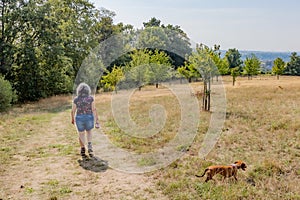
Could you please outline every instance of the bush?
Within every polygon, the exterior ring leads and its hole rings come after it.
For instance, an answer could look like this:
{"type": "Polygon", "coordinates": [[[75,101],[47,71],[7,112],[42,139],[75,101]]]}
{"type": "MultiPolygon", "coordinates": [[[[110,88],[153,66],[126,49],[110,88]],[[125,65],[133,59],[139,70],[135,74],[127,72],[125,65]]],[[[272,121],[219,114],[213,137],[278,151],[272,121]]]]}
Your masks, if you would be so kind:
{"type": "Polygon", "coordinates": [[[0,112],[6,111],[11,105],[11,103],[15,102],[17,100],[17,96],[14,90],[13,90],[11,85],[9,81],[5,80],[4,78],[0,76],[0,112]]]}

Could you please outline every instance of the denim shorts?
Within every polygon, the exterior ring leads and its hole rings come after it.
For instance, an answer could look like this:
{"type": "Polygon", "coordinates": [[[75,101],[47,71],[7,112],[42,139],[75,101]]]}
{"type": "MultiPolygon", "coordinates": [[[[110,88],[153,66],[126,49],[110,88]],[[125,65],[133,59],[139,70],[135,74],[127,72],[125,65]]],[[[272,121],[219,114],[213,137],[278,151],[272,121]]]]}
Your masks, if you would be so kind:
{"type": "Polygon", "coordinates": [[[80,115],[76,115],[76,124],[78,132],[89,131],[94,128],[94,118],[93,114],[84,114],[80,115]]]}

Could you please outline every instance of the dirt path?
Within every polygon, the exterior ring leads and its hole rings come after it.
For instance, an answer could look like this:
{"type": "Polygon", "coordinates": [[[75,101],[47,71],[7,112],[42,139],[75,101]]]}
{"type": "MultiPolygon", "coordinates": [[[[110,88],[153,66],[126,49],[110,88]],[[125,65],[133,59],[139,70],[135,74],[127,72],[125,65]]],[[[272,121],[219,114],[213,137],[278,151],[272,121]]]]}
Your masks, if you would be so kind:
{"type": "Polygon", "coordinates": [[[0,171],[1,176],[0,187],[0,199],[97,199],[167,199],[161,192],[157,190],[156,183],[149,175],[143,174],[128,174],[116,171],[111,169],[101,161],[90,161],[87,163],[83,163],[79,155],[76,135],[72,135],[75,130],[71,125],[65,122],[69,120],[69,110],[56,114],[49,124],[39,130],[33,135],[19,143],[19,145],[12,158],[8,166],[4,170],[0,171]]]}

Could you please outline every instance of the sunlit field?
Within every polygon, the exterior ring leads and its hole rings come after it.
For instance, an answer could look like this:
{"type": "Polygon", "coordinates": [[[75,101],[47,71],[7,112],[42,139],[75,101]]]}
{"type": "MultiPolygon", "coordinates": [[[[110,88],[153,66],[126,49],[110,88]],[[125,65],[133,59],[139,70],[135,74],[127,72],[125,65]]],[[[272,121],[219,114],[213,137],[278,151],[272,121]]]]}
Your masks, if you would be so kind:
{"type": "MultiPolygon", "coordinates": [[[[197,158],[197,148],[191,148],[190,154],[179,160],[167,169],[161,170],[158,179],[158,184],[163,192],[171,199],[300,199],[299,187],[300,175],[300,167],[299,167],[300,155],[300,79],[293,77],[281,77],[279,81],[272,77],[261,76],[248,81],[247,78],[238,78],[237,85],[232,87],[230,77],[225,77],[224,82],[226,86],[227,104],[227,114],[223,132],[213,151],[207,157],[205,161],[197,158]],[[201,174],[208,165],[215,164],[230,164],[236,160],[243,160],[248,166],[246,172],[242,171],[238,172],[238,182],[230,180],[221,181],[220,177],[215,178],[216,182],[212,181],[207,183],[203,183],[206,178],[196,178],[193,174],[201,174]]],[[[201,129],[199,133],[200,136],[206,129],[201,129]]],[[[194,147],[202,140],[196,140],[194,147]]]]}
{"type": "MultiPolygon", "coordinates": [[[[0,199],[179,199],[300,199],[299,185],[300,179],[300,77],[282,77],[278,80],[273,76],[257,76],[251,80],[238,76],[236,85],[232,86],[231,77],[223,77],[226,92],[227,106],[225,123],[220,138],[211,152],[203,160],[197,155],[209,125],[211,113],[200,111],[198,132],[192,145],[177,150],[186,152],[183,156],[165,168],[145,174],[129,174],[116,171],[97,163],[84,164],[81,160],[76,130],[70,122],[71,96],[60,96],[42,100],[38,102],[20,106],[16,106],[8,113],[0,114],[0,134],[1,138],[0,155],[0,199]],[[247,165],[246,171],[238,170],[237,181],[230,179],[222,180],[221,176],[214,176],[215,181],[204,183],[205,177],[197,179],[196,174],[202,174],[206,167],[213,164],[230,164],[237,160],[243,160],[247,165]]],[[[111,98],[112,94],[100,92],[96,96],[96,104],[102,128],[93,132],[97,134],[106,134],[113,144],[128,151],[139,153],[147,153],[162,147],[176,135],[180,125],[180,103],[167,87],[148,86],[132,94],[129,109],[131,117],[137,125],[144,127],[150,123],[149,111],[154,104],[158,104],[164,107],[167,118],[165,125],[159,133],[148,138],[138,138],[125,134],[114,120],[111,105],[111,98]]],[[[202,82],[196,82],[191,84],[195,91],[202,91],[202,82]]],[[[202,102],[200,96],[199,103],[200,108],[202,102]]]]}

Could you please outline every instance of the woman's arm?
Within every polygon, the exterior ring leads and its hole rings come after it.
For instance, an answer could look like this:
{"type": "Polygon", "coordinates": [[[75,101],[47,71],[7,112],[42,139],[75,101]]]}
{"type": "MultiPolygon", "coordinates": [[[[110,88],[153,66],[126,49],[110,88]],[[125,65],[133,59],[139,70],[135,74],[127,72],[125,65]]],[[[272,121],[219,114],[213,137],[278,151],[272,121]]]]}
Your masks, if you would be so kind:
{"type": "Polygon", "coordinates": [[[71,114],[71,123],[74,124],[75,122],[75,115],[77,108],[76,104],[73,103],[71,114]]]}
{"type": "Polygon", "coordinates": [[[97,122],[95,123],[99,123],[99,121],[97,111],[95,105],[94,101],[93,103],[92,101],[92,109],[95,121],[97,122]]]}

